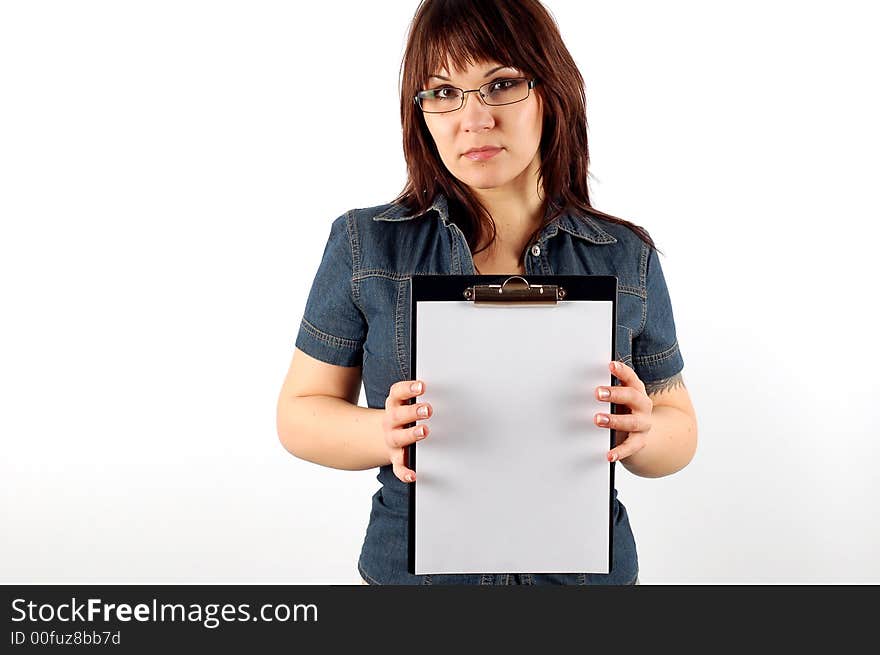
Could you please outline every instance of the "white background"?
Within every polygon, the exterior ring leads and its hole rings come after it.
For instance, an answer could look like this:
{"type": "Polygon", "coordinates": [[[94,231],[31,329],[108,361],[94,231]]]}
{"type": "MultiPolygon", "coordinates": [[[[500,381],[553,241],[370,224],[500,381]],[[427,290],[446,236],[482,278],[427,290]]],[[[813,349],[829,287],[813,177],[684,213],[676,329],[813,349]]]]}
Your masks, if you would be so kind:
{"type": "MultiPolygon", "coordinates": [[[[376,471],[343,472],[300,461],[283,449],[275,432],[275,406],[306,300],[333,219],[349,209],[388,203],[404,184],[397,90],[400,59],[416,1],[372,2],[151,2],[4,2],[0,7],[0,294],[0,434],[2,438],[0,583],[354,583],[376,471]],[[346,103],[347,89],[369,90],[376,107],[354,110],[346,103]]],[[[878,502],[877,311],[878,48],[867,2],[621,3],[547,0],[587,84],[593,205],[646,227],[661,249],[690,391],[699,416],[699,453],[685,470],[663,479],[640,479],[617,467],[617,485],[636,535],[643,583],[880,583],[878,502]]]]}

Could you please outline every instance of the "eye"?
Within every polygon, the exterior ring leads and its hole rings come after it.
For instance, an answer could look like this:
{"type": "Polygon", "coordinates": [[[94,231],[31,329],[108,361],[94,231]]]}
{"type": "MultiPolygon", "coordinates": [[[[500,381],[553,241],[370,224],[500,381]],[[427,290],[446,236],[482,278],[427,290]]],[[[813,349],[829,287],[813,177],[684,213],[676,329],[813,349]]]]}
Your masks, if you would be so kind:
{"type": "Polygon", "coordinates": [[[433,90],[435,98],[440,99],[451,99],[457,97],[458,93],[457,89],[453,87],[442,87],[433,90]]]}
{"type": "Polygon", "coordinates": [[[505,91],[518,86],[519,80],[502,79],[502,80],[493,81],[490,86],[490,92],[494,92],[505,91]]]}

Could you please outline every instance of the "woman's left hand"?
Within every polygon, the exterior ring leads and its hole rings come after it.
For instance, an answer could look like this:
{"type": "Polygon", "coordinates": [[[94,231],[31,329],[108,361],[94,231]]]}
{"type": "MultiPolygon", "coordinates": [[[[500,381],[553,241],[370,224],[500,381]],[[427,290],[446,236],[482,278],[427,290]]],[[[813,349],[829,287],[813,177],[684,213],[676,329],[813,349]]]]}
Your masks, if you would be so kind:
{"type": "Polygon", "coordinates": [[[653,402],[646,393],[645,386],[633,369],[620,362],[611,362],[609,368],[612,374],[621,382],[621,386],[602,386],[596,388],[596,399],[628,408],[628,412],[616,414],[599,413],[593,417],[597,426],[628,433],[621,442],[606,455],[609,462],[621,460],[632,455],[645,447],[648,434],[651,428],[653,407],[653,402]],[[608,392],[607,396],[602,395],[603,390],[608,392]],[[608,420],[603,423],[603,418],[608,420]]]}

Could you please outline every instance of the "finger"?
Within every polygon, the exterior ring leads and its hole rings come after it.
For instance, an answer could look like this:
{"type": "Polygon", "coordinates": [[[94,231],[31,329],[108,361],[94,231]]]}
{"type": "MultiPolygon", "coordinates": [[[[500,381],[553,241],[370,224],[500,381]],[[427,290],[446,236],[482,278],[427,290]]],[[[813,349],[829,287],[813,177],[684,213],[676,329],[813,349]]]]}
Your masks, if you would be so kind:
{"type": "Polygon", "coordinates": [[[429,418],[432,413],[432,409],[428,403],[420,403],[422,404],[403,405],[390,409],[390,429],[413,427],[410,425],[417,421],[429,418]]]}
{"type": "Polygon", "coordinates": [[[618,414],[598,413],[594,415],[594,422],[598,427],[606,428],[633,433],[634,432],[645,432],[651,428],[651,422],[645,413],[641,412],[627,414],[618,414]]]}
{"type": "Polygon", "coordinates": [[[401,401],[415,397],[424,393],[424,383],[419,380],[408,380],[395,383],[392,388],[396,390],[395,397],[401,401]]]}
{"type": "Polygon", "coordinates": [[[403,482],[407,483],[415,481],[415,471],[404,466],[395,466],[393,469],[395,475],[403,482]]]}
{"type": "Polygon", "coordinates": [[[397,471],[398,468],[406,468],[405,454],[403,448],[396,448],[391,450],[390,455],[390,460],[394,470],[397,471]]]}
{"type": "Polygon", "coordinates": [[[601,402],[608,402],[627,407],[634,411],[639,411],[650,412],[653,408],[653,403],[644,391],[628,386],[601,386],[596,388],[595,393],[595,398],[601,402]],[[604,389],[607,393],[607,396],[603,398],[601,393],[604,389]]]}
{"type": "Polygon", "coordinates": [[[609,451],[607,458],[609,462],[615,462],[626,458],[643,449],[647,441],[642,433],[631,434],[622,444],[621,444],[609,451]]]}
{"type": "Polygon", "coordinates": [[[403,482],[407,483],[414,482],[416,478],[415,471],[404,466],[396,467],[395,466],[394,471],[395,475],[403,482]]]}
{"type": "Polygon", "coordinates": [[[415,478],[415,471],[406,466],[404,449],[400,448],[393,451],[391,455],[391,462],[395,476],[403,482],[412,482],[415,478]]]}
{"type": "Polygon", "coordinates": [[[412,423],[418,420],[430,418],[432,414],[432,409],[429,403],[419,403],[421,404],[403,405],[394,411],[395,421],[394,427],[399,427],[408,423],[412,423]]]}
{"type": "Polygon", "coordinates": [[[423,392],[424,386],[420,381],[405,380],[394,383],[390,388],[385,401],[385,408],[387,409],[401,405],[407,400],[423,392]]]}
{"type": "Polygon", "coordinates": [[[390,434],[390,438],[393,446],[398,448],[402,448],[418,441],[422,440],[428,436],[429,432],[428,426],[424,424],[420,424],[413,427],[393,430],[390,434]]]}
{"type": "Polygon", "coordinates": [[[645,388],[644,385],[636,373],[632,368],[621,362],[617,361],[614,361],[610,363],[609,367],[613,375],[619,379],[623,385],[640,388],[643,392],[645,388]]]}

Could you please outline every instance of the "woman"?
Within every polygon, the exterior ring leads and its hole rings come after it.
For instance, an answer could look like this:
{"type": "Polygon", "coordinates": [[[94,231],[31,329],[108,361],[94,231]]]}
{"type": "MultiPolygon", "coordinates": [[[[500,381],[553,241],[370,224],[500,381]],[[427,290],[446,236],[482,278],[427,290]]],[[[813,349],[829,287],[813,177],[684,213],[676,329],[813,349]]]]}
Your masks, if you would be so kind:
{"type": "Polygon", "coordinates": [[[378,467],[382,487],[376,492],[358,567],[364,582],[376,584],[636,584],[638,577],[637,553],[626,510],[613,491],[613,563],[609,574],[494,573],[465,575],[411,575],[406,571],[408,486],[417,476],[405,463],[405,446],[430,436],[431,404],[409,404],[429,387],[430,380],[411,380],[409,355],[409,276],[416,274],[617,275],[619,286],[616,361],[608,364],[619,385],[596,388],[597,399],[617,405],[618,413],[597,413],[596,425],[616,430],[618,444],[607,454],[637,476],[666,476],[686,466],[696,450],[695,414],[681,376],[683,365],[664,276],[650,236],[644,229],[591,208],[587,186],[588,154],[583,80],[550,15],[538,0],[425,0],[418,8],[410,29],[402,70],[401,116],[409,180],[399,197],[387,205],[349,211],[332,223],[326,248],[307,301],[291,364],[278,401],[278,434],[286,449],[300,458],[334,468],[356,470],[378,467]],[[357,407],[361,382],[369,407],[357,407]]]}

